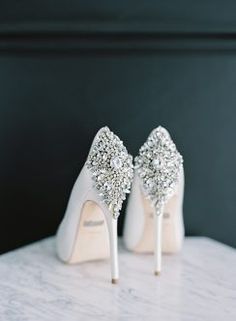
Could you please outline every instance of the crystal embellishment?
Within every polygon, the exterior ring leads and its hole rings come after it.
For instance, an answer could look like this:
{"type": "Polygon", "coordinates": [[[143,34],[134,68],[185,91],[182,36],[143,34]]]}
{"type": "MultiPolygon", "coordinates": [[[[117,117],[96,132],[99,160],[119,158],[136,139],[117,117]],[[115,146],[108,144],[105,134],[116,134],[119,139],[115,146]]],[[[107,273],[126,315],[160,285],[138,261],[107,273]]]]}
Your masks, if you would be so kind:
{"type": "Polygon", "coordinates": [[[88,169],[91,171],[94,184],[94,186],[97,190],[103,202],[107,205],[113,216],[115,219],[119,216],[122,204],[126,197],[126,193],[130,192],[131,185],[133,177],[133,171],[132,156],[128,154],[127,150],[120,139],[114,133],[110,131],[108,127],[103,127],[96,136],[88,157],[86,164],[88,169]]]}
{"type": "Polygon", "coordinates": [[[163,206],[170,197],[174,194],[180,175],[183,164],[183,159],[178,151],[167,130],[160,126],[153,130],[144,144],[140,149],[139,154],[135,159],[135,167],[141,180],[144,194],[147,198],[151,200],[152,205],[155,207],[157,216],[161,214],[163,206]]]}
{"type": "Polygon", "coordinates": [[[122,166],[122,159],[118,156],[116,156],[112,158],[110,163],[111,167],[115,169],[115,170],[119,170],[122,166]]]}

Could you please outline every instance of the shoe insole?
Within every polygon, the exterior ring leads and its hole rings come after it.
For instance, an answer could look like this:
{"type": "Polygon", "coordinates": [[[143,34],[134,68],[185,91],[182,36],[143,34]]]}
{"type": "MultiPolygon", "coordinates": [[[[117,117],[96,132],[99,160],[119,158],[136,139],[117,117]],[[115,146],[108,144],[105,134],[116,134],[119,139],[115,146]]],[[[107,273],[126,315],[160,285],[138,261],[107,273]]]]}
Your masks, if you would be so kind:
{"type": "Polygon", "coordinates": [[[107,226],[106,222],[105,217],[101,208],[95,202],[91,201],[86,201],[83,206],[82,211],[77,229],[77,234],[73,248],[72,254],[69,263],[76,263],[107,258],[110,256],[109,247],[109,239],[107,226]]]}

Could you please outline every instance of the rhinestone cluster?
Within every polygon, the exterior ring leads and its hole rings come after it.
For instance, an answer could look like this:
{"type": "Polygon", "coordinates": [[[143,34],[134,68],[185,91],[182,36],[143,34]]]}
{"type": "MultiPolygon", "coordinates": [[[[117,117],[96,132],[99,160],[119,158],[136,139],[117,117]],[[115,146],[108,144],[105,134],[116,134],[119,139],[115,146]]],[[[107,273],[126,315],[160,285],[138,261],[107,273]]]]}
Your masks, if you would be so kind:
{"type": "Polygon", "coordinates": [[[145,143],[140,149],[139,154],[135,159],[135,167],[142,183],[144,193],[147,198],[151,200],[153,206],[155,207],[157,216],[161,214],[163,206],[166,202],[173,194],[179,179],[182,167],[183,159],[177,150],[167,130],[160,126],[153,130],[145,143]]]}
{"type": "Polygon", "coordinates": [[[108,207],[114,218],[118,218],[122,205],[122,204],[126,197],[126,194],[130,192],[131,185],[133,177],[133,173],[132,156],[128,154],[127,150],[120,139],[114,133],[110,131],[108,127],[104,127],[98,132],[91,149],[86,163],[87,167],[91,172],[94,183],[94,186],[97,190],[102,200],[108,207]]]}

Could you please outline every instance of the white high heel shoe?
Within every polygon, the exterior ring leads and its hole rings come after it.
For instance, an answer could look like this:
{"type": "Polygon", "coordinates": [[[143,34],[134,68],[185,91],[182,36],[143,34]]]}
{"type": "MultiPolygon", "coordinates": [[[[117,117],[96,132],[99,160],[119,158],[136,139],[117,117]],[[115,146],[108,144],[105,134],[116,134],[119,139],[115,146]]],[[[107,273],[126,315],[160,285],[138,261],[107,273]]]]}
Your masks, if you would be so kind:
{"type": "Polygon", "coordinates": [[[57,253],[60,259],[67,263],[75,263],[111,257],[111,273],[112,283],[116,283],[119,277],[118,264],[117,241],[117,220],[123,201],[130,190],[133,174],[132,158],[128,153],[121,140],[106,127],[102,127],[97,133],[92,144],[87,160],[76,181],[72,190],[65,215],[59,227],[56,239],[57,249],[57,253]]]}
{"type": "Polygon", "coordinates": [[[135,171],[133,183],[126,212],[124,230],[124,243],[128,249],[136,252],[143,253],[154,252],[154,271],[155,275],[160,274],[161,268],[161,252],[174,253],[181,249],[184,237],[184,230],[182,206],[184,191],[184,179],[183,160],[171,138],[167,130],[160,126],[153,130],[144,144],[140,149],[139,155],[135,159],[135,171]]]}

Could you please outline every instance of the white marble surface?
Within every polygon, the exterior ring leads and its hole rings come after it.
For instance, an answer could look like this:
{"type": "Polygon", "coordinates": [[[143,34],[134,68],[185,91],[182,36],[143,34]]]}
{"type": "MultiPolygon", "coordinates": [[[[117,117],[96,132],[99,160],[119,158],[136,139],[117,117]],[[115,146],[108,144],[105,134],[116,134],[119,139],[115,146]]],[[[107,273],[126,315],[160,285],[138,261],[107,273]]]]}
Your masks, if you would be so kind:
{"type": "Polygon", "coordinates": [[[159,277],[155,277],[152,273],[152,266],[153,258],[149,255],[134,255],[124,250],[120,243],[120,282],[117,286],[110,284],[110,273],[108,261],[69,266],[58,261],[55,255],[55,241],[52,237],[0,256],[0,321],[47,320],[53,321],[88,320],[125,320],[129,321],[148,320],[189,320],[214,321],[219,320],[227,321],[236,320],[236,250],[206,238],[187,238],[182,253],[171,256],[163,256],[163,274],[159,277]]]}

